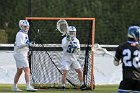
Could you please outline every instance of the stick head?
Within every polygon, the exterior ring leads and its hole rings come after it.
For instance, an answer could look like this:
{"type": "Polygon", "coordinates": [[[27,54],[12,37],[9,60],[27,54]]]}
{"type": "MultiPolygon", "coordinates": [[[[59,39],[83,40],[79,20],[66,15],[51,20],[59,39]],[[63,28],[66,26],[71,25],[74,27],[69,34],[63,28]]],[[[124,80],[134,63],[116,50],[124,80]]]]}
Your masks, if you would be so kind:
{"type": "Polygon", "coordinates": [[[98,44],[94,44],[94,53],[100,55],[105,55],[106,54],[111,56],[114,57],[114,55],[113,55],[104,48],[103,48],[98,44]]]}
{"type": "Polygon", "coordinates": [[[62,33],[62,37],[63,36],[69,31],[68,28],[68,24],[66,20],[62,19],[61,19],[57,21],[57,25],[55,26],[57,26],[57,30],[61,33],[62,33]]]}

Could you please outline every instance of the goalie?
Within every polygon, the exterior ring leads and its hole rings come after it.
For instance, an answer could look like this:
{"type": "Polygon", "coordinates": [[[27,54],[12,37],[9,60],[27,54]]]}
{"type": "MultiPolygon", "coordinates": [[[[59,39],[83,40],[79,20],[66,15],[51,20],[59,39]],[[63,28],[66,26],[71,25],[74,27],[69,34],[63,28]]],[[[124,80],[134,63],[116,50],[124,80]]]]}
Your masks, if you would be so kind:
{"type": "Polygon", "coordinates": [[[62,87],[60,88],[65,89],[66,79],[67,73],[70,68],[71,67],[75,69],[78,74],[78,77],[80,81],[80,87],[81,85],[80,89],[82,90],[86,89],[86,85],[84,85],[83,80],[83,75],[80,64],[79,63],[77,60],[77,53],[81,52],[80,51],[80,45],[79,41],[76,37],[76,28],[73,26],[69,26],[68,28],[69,32],[67,33],[66,37],[63,38],[62,41],[63,54],[62,59],[62,64],[61,62],[62,68],[62,73],[63,71],[62,80],[62,87]]]}

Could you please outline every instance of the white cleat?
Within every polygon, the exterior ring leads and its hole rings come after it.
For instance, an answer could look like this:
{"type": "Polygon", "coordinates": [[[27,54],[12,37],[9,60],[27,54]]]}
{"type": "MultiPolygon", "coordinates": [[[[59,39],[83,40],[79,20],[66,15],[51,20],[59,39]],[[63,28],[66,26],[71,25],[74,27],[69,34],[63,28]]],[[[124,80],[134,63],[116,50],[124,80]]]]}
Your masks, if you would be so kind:
{"type": "Polygon", "coordinates": [[[39,89],[34,89],[31,85],[30,87],[26,87],[26,91],[33,92],[35,92],[39,89]]]}
{"type": "Polygon", "coordinates": [[[12,91],[17,92],[22,92],[23,90],[18,89],[20,88],[14,87],[13,86],[12,91]]]}

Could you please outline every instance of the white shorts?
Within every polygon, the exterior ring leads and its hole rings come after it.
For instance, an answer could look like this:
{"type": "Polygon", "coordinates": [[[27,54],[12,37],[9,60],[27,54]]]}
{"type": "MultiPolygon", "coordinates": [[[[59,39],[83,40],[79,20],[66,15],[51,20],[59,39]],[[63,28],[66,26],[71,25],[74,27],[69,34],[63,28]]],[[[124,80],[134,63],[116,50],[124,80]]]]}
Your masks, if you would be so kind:
{"type": "Polygon", "coordinates": [[[28,57],[20,54],[14,54],[14,56],[16,63],[16,67],[19,68],[29,67],[28,57]]]}
{"type": "Polygon", "coordinates": [[[62,70],[70,70],[70,68],[76,69],[80,69],[81,67],[81,66],[78,61],[74,61],[72,62],[64,60],[63,60],[61,64],[62,68],[62,70]]]}

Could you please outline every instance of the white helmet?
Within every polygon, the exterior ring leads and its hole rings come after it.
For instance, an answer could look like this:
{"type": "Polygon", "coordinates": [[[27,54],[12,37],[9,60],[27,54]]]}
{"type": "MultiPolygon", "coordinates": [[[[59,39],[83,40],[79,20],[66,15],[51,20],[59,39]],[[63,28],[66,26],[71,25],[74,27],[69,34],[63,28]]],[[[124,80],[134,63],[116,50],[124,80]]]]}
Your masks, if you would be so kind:
{"type": "Polygon", "coordinates": [[[21,20],[20,19],[19,24],[20,29],[23,29],[22,26],[26,26],[29,27],[30,26],[28,21],[26,20],[21,20]]]}
{"type": "Polygon", "coordinates": [[[73,31],[71,32],[76,32],[76,30],[75,26],[69,26],[69,32],[70,32],[73,31]]]}
{"type": "Polygon", "coordinates": [[[75,26],[69,26],[69,34],[72,38],[76,37],[76,30],[75,26]]]}

